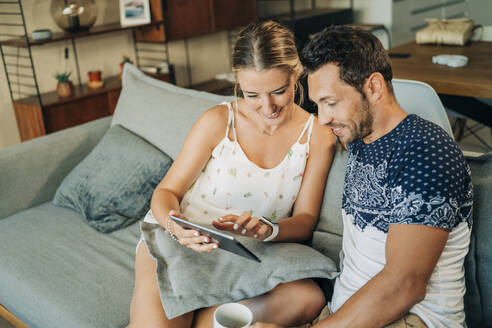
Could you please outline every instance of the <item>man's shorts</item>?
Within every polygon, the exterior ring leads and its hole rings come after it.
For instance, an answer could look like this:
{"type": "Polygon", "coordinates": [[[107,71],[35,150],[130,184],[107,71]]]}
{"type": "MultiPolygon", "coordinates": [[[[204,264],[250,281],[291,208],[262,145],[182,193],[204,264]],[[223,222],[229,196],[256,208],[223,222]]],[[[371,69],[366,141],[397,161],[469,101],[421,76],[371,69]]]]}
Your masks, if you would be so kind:
{"type": "MultiPolygon", "coordinates": [[[[416,315],[412,313],[407,313],[404,317],[384,327],[387,328],[427,328],[426,324],[416,315]]],[[[306,324],[296,328],[308,328],[317,323],[328,317],[331,313],[328,306],[325,306],[322,310],[320,314],[314,321],[309,324],[306,324]]]]}

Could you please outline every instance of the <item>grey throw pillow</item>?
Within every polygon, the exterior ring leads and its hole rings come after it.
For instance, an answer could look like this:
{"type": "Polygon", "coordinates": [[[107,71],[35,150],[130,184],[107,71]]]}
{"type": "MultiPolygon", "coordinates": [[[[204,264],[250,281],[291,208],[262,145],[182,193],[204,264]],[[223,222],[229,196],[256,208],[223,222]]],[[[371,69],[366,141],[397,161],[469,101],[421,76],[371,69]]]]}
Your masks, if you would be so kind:
{"type": "Polygon", "coordinates": [[[126,227],[143,217],[150,207],[150,202],[153,191],[164,176],[172,163],[171,158],[138,136],[118,125],[109,128],[107,133],[89,155],[70,172],[59,187],[53,199],[53,204],[59,206],[71,209],[82,214],[87,220],[90,225],[100,232],[107,233],[126,227]]]}

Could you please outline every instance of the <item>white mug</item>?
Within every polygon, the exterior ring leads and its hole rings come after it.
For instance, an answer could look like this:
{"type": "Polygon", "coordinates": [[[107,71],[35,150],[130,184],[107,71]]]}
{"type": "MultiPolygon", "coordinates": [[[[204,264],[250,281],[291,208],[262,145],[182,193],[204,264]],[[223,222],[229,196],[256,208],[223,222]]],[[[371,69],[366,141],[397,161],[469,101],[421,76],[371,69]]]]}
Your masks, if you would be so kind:
{"type": "Polygon", "coordinates": [[[253,319],[253,315],[250,309],[244,305],[237,303],[227,303],[220,306],[215,310],[214,315],[214,321],[213,328],[245,328],[250,326],[253,319]]]}

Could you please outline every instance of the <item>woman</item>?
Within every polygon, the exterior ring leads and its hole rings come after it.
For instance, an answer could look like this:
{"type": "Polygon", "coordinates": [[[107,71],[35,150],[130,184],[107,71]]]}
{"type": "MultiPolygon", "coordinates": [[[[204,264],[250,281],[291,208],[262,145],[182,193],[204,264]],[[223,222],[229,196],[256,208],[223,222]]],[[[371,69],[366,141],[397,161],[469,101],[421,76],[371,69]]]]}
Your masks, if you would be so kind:
{"type": "MultiPolygon", "coordinates": [[[[174,163],[153,194],[151,209],[144,221],[158,223],[179,243],[198,252],[211,252],[218,246],[214,241],[194,230],[185,230],[168,218],[170,214],[202,224],[209,225],[260,240],[285,241],[301,241],[310,238],[318,217],[326,178],[331,164],[334,148],[334,138],[329,129],[317,124],[317,119],[294,103],[296,91],[300,89],[298,80],[302,70],[292,33],[280,24],[271,21],[252,24],[240,32],[233,52],[233,69],[243,98],[231,103],[222,104],[206,111],[194,125],[174,163]],[[259,220],[257,216],[267,216],[279,223],[278,235],[272,236],[273,229],[259,220]]],[[[136,264],[136,284],[132,300],[130,327],[192,327],[211,327],[214,307],[200,309],[168,320],[161,303],[156,274],[156,264],[142,241],[137,247],[136,264]]],[[[297,325],[314,319],[325,304],[324,295],[316,283],[308,279],[281,284],[266,294],[242,301],[253,311],[255,321],[273,322],[283,326],[297,325]]]]}

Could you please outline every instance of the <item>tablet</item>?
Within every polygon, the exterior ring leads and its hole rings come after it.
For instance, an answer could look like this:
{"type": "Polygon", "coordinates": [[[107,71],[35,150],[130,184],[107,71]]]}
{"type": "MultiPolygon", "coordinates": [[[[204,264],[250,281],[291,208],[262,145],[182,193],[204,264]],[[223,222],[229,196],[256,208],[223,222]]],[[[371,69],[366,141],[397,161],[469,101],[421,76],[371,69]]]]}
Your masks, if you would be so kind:
{"type": "Polygon", "coordinates": [[[214,229],[197,224],[180,218],[172,215],[168,216],[175,222],[184,228],[188,228],[200,231],[202,234],[215,239],[219,242],[218,247],[227,251],[231,252],[235,254],[261,263],[260,259],[237,240],[232,236],[214,229]]]}

